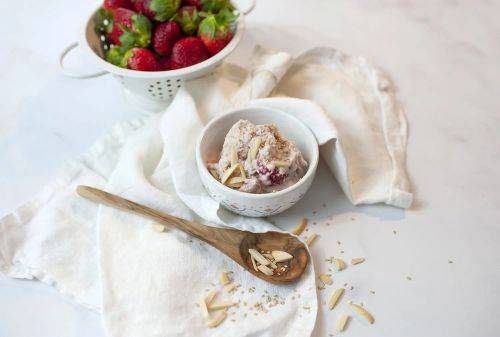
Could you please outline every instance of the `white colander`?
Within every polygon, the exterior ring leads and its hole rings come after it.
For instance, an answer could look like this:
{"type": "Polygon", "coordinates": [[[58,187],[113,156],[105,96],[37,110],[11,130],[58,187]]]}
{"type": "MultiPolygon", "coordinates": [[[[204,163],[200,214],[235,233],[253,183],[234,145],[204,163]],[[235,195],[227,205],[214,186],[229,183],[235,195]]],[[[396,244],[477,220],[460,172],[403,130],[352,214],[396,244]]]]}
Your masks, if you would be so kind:
{"type": "Polygon", "coordinates": [[[120,68],[104,60],[104,49],[101,41],[101,37],[94,28],[99,17],[97,8],[90,14],[81,31],[79,42],[72,43],[61,52],[59,59],[60,68],[65,75],[80,79],[87,79],[105,75],[109,73],[122,84],[126,98],[139,108],[149,111],[160,111],[167,106],[186,80],[201,77],[212,73],[217,66],[221,64],[222,60],[232,52],[241,40],[244,29],[244,15],[248,14],[255,7],[255,0],[251,0],[249,8],[244,11],[239,10],[240,14],[235,24],[235,34],[229,44],[217,54],[202,62],[186,68],[174,70],[155,72],[143,72],[120,68]],[[79,45],[84,53],[101,71],[92,73],[78,73],[64,67],[64,60],[67,54],[79,45]]]}

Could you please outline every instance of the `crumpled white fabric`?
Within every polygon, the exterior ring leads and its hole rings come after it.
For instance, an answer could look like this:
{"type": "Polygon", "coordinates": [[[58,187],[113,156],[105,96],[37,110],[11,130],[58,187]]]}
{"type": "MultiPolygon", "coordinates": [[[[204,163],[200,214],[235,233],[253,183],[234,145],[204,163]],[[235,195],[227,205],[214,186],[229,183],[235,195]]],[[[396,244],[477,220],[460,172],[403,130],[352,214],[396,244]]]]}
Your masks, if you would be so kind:
{"type": "Polygon", "coordinates": [[[175,230],[160,234],[151,230],[150,221],[106,207],[99,207],[75,195],[74,188],[80,184],[93,185],[180,217],[217,226],[226,225],[253,231],[276,229],[264,220],[243,218],[224,210],[206,194],[197,176],[194,159],[194,143],[201,128],[209,119],[234,107],[245,105],[268,106],[288,111],[304,121],[314,132],[321,147],[321,153],[348,197],[354,204],[382,202],[401,207],[408,207],[412,201],[404,164],[406,140],[406,122],[389,80],[382,72],[362,58],[347,56],[333,49],[313,49],[294,60],[286,53],[270,53],[258,48],[249,72],[235,66],[224,65],[214,75],[188,82],[165,113],[118,126],[107,136],[100,140],[79,160],[68,165],[60,179],[46,188],[39,198],[21,207],[0,221],[0,271],[13,277],[36,278],[53,285],[85,306],[102,311],[105,325],[110,336],[176,336],[181,335],[216,336],[309,336],[314,326],[317,308],[314,273],[311,264],[304,277],[296,284],[284,287],[272,286],[252,277],[237,265],[211,247],[175,230]],[[207,329],[196,307],[200,294],[217,286],[217,273],[222,270],[232,271],[241,288],[234,295],[222,294],[220,298],[240,300],[240,307],[231,309],[226,322],[216,329],[207,329]],[[263,303],[268,313],[248,310],[257,302],[263,303]],[[284,304],[269,307],[274,295],[284,304]],[[266,98],[272,91],[276,97],[266,98]]]}

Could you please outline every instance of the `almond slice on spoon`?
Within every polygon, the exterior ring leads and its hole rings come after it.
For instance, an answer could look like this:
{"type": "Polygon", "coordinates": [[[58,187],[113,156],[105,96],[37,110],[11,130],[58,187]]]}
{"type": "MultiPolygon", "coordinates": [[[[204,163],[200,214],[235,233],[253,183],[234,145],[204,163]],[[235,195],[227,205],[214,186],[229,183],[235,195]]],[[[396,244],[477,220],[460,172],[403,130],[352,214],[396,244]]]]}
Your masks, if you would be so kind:
{"type": "Polygon", "coordinates": [[[269,276],[272,276],[274,274],[272,269],[271,269],[268,267],[264,265],[259,265],[257,268],[263,273],[269,276]]]}
{"type": "Polygon", "coordinates": [[[287,261],[293,259],[293,256],[290,254],[284,251],[280,251],[276,250],[271,252],[271,254],[274,259],[275,262],[282,262],[287,261]]]}
{"type": "Polygon", "coordinates": [[[268,260],[260,253],[256,250],[254,249],[249,249],[249,252],[252,257],[260,264],[266,266],[270,264],[271,262],[268,260]]]}

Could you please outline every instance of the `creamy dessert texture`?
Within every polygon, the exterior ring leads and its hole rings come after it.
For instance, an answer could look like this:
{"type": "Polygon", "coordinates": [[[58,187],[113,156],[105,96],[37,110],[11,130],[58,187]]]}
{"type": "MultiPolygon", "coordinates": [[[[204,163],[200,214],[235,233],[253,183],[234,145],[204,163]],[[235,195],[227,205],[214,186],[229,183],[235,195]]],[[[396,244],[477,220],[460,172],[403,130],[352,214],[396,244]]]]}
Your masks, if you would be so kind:
{"type": "Polygon", "coordinates": [[[251,193],[268,193],[278,191],[293,185],[303,177],[307,170],[308,164],[296,146],[282,135],[274,124],[256,125],[247,120],[240,120],[231,127],[225,139],[219,161],[215,163],[209,163],[208,167],[212,175],[226,185],[232,188],[251,193]]]}

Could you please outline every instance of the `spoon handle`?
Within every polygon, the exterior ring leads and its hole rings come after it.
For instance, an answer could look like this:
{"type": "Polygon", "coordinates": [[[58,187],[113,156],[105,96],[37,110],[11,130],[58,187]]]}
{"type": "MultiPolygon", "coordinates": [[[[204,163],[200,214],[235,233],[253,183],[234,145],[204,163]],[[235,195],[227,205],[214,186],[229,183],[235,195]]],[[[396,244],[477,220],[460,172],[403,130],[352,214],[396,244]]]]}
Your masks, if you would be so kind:
{"type": "Polygon", "coordinates": [[[77,187],[77,193],[83,197],[94,202],[143,216],[151,219],[157,222],[174,227],[211,244],[213,244],[214,234],[218,229],[195,223],[179,218],[170,215],[148,207],[118,196],[93,187],[81,185],[77,187]]]}

